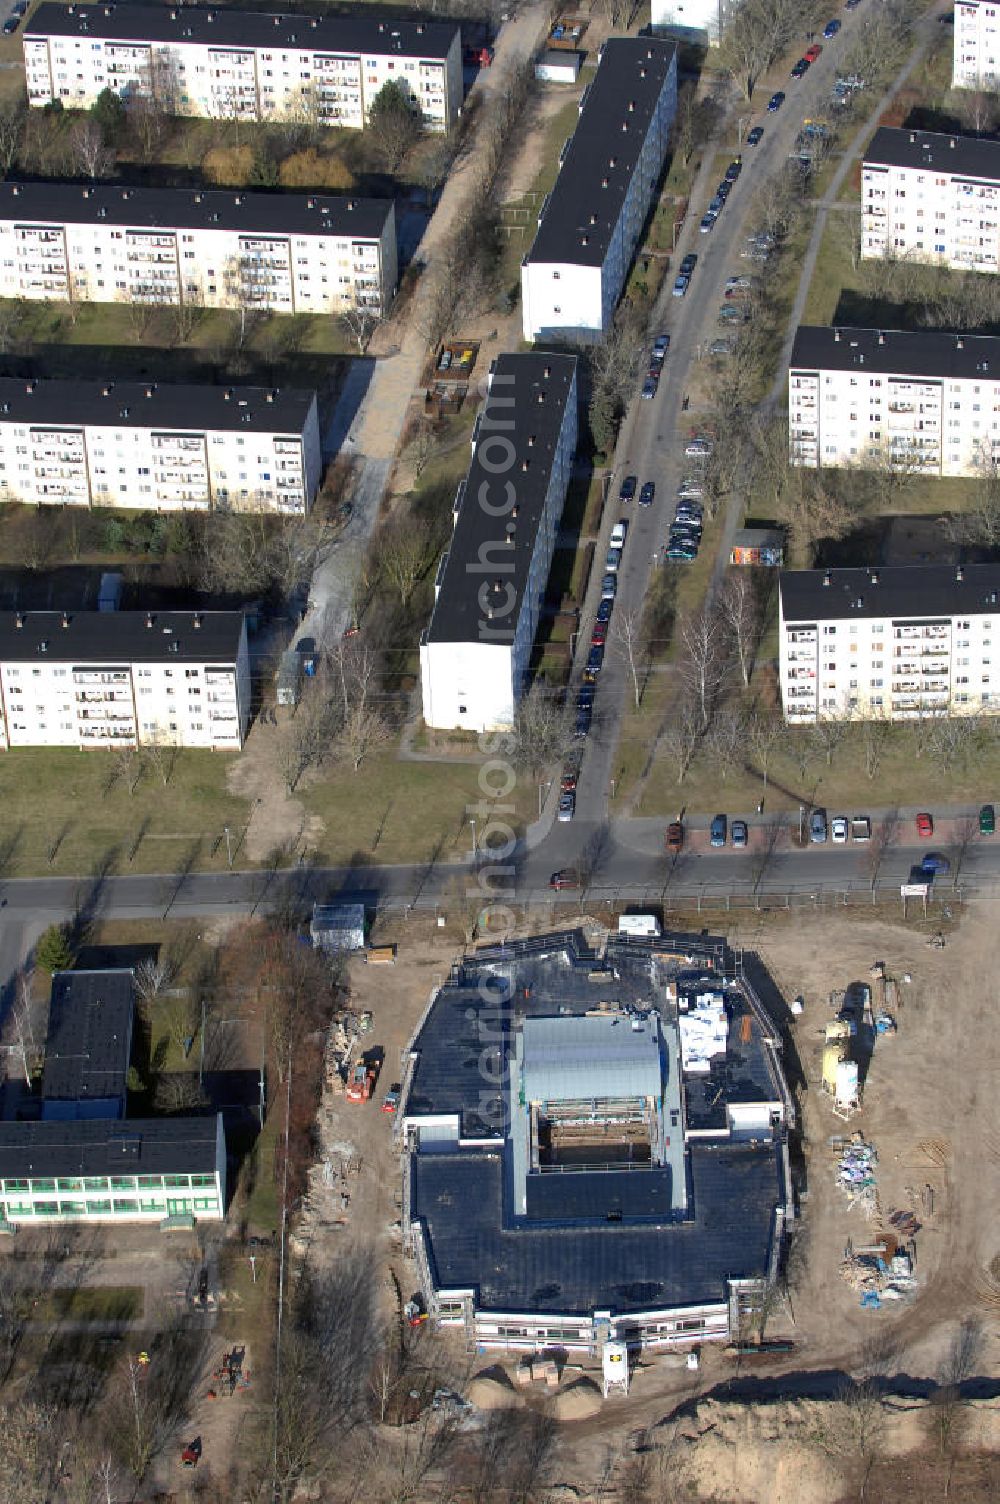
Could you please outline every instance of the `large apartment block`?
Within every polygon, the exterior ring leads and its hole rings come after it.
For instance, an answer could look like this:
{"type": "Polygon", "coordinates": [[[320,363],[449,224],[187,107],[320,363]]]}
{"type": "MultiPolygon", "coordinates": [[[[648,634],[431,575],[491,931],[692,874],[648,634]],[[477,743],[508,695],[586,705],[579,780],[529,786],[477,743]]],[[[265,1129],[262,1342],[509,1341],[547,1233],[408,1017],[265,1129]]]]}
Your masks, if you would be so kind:
{"type": "Polygon", "coordinates": [[[0,613],[0,747],[70,746],[82,749],[150,745],[237,751],[242,747],[249,720],[251,689],[246,624],[241,611],[191,612],[9,611],[0,613]]]}
{"type": "Polygon", "coordinates": [[[807,723],[822,719],[901,719],[1000,713],[1000,564],[972,564],[838,569],[783,572],[779,575],[780,680],[785,719],[791,723],[807,723]]]}
{"type": "Polygon", "coordinates": [[[911,332],[801,326],[796,333],[788,375],[789,449],[791,463],[808,467],[841,466],[895,469],[938,476],[967,476],[992,470],[1000,460],[1000,338],[934,331],[911,332]]]}
{"type": "Polygon", "coordinates": [[[1000,82],[1000,6],[996,0],[959,0],[954,9],[953,62],[953,87],[989,91],[996,91],[1000,82]]]}
{"type": "Polygon", "coordinates": [[[453,537],[437,573],[433,614],[421,640],[420,653],[424,721],[432,727],[481,731],[510,726],[523,691],[576,448],[578,424],[577,360],[574,356],[506,354],[492,363],[485,403],[473,429],[471,465],[455,496],[453,537]]]}
{"type": "Polygon", "coordinates": [[[166,113],[251,121],[308,120],[331,126],[363,128],[375,96],[388,81],[400,82],[427,126],[446,131],[462,110],[463,84],[460,28],[453,23],[371,16],[310,16],[179,5],[89,4],[44,4],[37,8],[26,25],[23,46],[29,104],[40,107],[57,100],[67,108],[88,108],[107,87],[125,99],[152,98],[166,113]]]}
{"type": "Polygon", "coordinates": [[[398,269],[393,201],[315,196],[150,188],[80,187],[62,183],[5,183],[0,184],[0,297],[39,300],[139,303],[256,309],[284,313],[337,314],[361,308],[381,317],[395,290],[398,269]]]}
{"type": "Polygon", "coordinates": [[[147,510],[265,510],[286,514],[305,513],[310,507],[321,480],[322,464],[316,393],[307,391],[103,381],[71,381],[0,378],[0,502],[133,508],[147,510]]]}
{"type": "Polygon", "coordinates": [[[862,229],[861,252],[863,258],[889,257],[938,264],[954,269],[996,273],[1000,268],[1000,142],[938,133],[883,127],[877,131],[865,155],[862,174],[862,229]]]}
{"type": "Polygon", "coordinates": [[[677,102],[677,48],[672,42],[641,37],[610,39],[602,50],[596,78],[581,97],[579,121],[564,150],[555,186],[542,205],[535,242],[521,264],[524,339],[597,342],[609,331],[663,166],[677,102]]]}

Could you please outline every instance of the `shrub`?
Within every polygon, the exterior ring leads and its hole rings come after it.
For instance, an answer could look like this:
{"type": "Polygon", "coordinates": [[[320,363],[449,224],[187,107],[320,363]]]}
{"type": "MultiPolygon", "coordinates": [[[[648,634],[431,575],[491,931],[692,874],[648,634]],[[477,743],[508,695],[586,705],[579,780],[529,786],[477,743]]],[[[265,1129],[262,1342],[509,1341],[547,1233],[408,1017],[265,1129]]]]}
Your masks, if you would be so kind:
{"type": "Polygon", "coordinates": [[[246,186],[251,180],[255,163],[255,153],[250,145],[233,147],[213,147],[203,157],[201,166],[205,177],[211,182],[220,186],[237,187],[246,186]]]}
{"type": "Polygon", "coordinates": [[[338,156],[324,154],[312,147],[293,153],[282,161],[278,175],[281,185],[288,188],[320,188],[332,191],[350,191],[355,185],[354,175],[338,156]]]}
{"type": "Polygon", "coordinates": [[[54,923],[43,933],[38,942],[35,953],[36,964],[43,970],[51,974],[57,971],[68,969],[72,966],[74,958],[65,927],[54,923]]]}

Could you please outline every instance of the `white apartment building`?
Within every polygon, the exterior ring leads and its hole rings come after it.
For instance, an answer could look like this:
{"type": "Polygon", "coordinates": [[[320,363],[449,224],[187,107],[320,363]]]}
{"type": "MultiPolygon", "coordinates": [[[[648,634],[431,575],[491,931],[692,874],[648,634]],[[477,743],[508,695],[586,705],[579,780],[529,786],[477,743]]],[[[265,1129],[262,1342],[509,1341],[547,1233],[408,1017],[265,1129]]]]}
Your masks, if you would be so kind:
{"type": "Polygon", "coordinates": [[[40,380],[0,378],[0,502],[133,508],[148,510],[264,510],[293,515],[307,512],[321,481],[322,465],[316,393],[307,391],[130,382],[40,380]]]}
{"type": "Polygon", "coordinates": [[[877,131],[865,155],[862,173],[862,258],[891,257],[939,264],[954,269],[996,273],[1000,268],[1000,141],[884,127],[877,131]]]}
{"type": "Polygon", "coordinates": [[[455,496],[453,540],[438,569],[432,617],[421,639],[420,654],[424,722],[430,727],[482,731],[510,726],[524,686],[578,439],[576,357],[538,354],[509,354],[498,357],[491,366],[485,402],[473,431],[471,465],[455,496]]]}
{"type": "Polygon", "coordinates": [[[1000,8],[996,0],[959,0],[954,9],[953,58],[953,87],[995,92],[1000,82],[1000,8]]]}
{"type": "Polygon", "coordinates": [[[651,23],[654,32],[668,32],[672,34],[696,34],[698,39],[716,46],[720,40],[730,7],[729,0],[652,0],[651,23]]]}
{"type": "Polygon", "coordinates": [[[1000,713],[1000,564],[967,564],[796,571],[779,575],[780,680],[785,719],[792,724],[824,719],[902,719],[1000,713]]]}
{"type": "Polygon", "coordinates": [[[609,39],[602,50],[596,78],[582,95],[578,125],[563,152],[555,186],[542,205],[534,244],[521,265],[524,338],[529,341],[566,339],[589,342],[600,340],[610,327],[664,163],[677,100],[677,49],[674,43],[647,37],[609,39]]]}
{"type": "Polygon", "coordinates": [[[796,333],[788,375],[789,446],[790,462],[807,467],[883,467],[938,476],[966,476],[992,471],[1000,460],[1000,338],[926,330],[915,332],[801,326],[796,333]]]}
{"type": "Polygon", "coordinates": [[[398,272],[394,206],[391,200],[176,189],[82,187],[56,182],[18,183],[0,182],[0,297],[66,301],[178,304],[215,308],[238,307],[288,313],[337,314],[360,308],[384,315],[395,290],[398,272]]]}
{"type": "Polygon", "coordinates": [[[179,5],[44,3],[35,10],[24,28],[23,49],[29,104],[40,107],[58,100],[67,108],[89,108],[104,89],[110,88],[124,98],[152,97],[167,113],[253,121],[306,119],[330,126],[363,128],[375,96],[388,81],[401,82],[427,127],[446,131],[457,120],[464,99],[460,27],[453,22],[354,16],[310,16],[179,5]]]}
{"type": "Polygon", "coordinates": [[[0,747],[71,746],[83,749],[151,745],[235,751],[243,746],[250,713],[250,672],[245,616],[237,611],[192,612],[0,611],[0,747]]]}

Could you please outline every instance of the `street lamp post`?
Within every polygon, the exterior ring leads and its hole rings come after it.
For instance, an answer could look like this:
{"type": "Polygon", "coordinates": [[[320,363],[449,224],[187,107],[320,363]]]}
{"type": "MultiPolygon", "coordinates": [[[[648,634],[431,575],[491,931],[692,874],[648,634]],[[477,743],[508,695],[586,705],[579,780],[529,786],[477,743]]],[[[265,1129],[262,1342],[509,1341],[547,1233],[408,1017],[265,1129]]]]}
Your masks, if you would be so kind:
{"type": "Polygon", "coordinates": [[[224,832],[227,848],[227,859],[229,869],[232,871],[233,863],[230,829],[227,824],[224,828],[224,832]]]}
{"type": "Polygon", "coordinates": [[[470,822],[472,833],[472,858],[474,862],[477,856],[476,833],[476,823],[474,818],[470,818],[470,822]]]}
{"type": "Polygon", "coordinates": [[[802,845],[804,838],[804,829],[805,807],[804,805],[800,804],[799,809],[799,844],[802,845]]]}

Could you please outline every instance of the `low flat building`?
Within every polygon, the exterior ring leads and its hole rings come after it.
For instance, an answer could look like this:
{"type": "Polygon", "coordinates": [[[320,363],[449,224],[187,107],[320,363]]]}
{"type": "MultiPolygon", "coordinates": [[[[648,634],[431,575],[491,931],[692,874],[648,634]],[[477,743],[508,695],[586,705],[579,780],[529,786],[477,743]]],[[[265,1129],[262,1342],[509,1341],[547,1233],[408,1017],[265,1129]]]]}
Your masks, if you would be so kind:
{"type": "Polygon", "coordinates": [[[1000,85],[1000,12],[994,0],[959,0],[954,10],[953,53],[953,72],[952,87],[995,93],[1000,85]]]}
{"type": "Polygon", "coordinates": [[[784,562],[785,534],[783,529],[768,527],[746,527],[737,530],[734,535],[729,564],[771,567],[781,566],[784,562]]]}
{"type": "Polygon", "coordinates": [[[720,940],[690,934],[611,940],[600,959],[576,931],[490,948],[465,956],[431,1002],[406,1055],[395,1133],[405,1152],[404,1243],[414,1257],[427,1310],[442,1324],[462,1328],[469,1347],[533,1351],[555,1347],[598,1356],[610,1341],[656,1350],[725,1339],[740,1328],[740,1302],[773,1281],[792,1210],[787,1135],[795,1116],[772,1025],[756,993],[720,940]],[[681,1030],[697,1010],[717,1021],[713,1039],[682,1050],[681,1030]]]}
{"type": "Polygon", "coordinates": [[[430,727],[484,731],[511,725],[524,687],[575,452],[578,432],[577,358],[563,355],[509,354],[498,357],[491,366],[485,402],[473,432],[471,465],[455,496],[453,537],[437,571],[433,612],[420,644],[423,719],[430,727]]]}
{"type": "Polygon", "coordinates": [[[0,502],[132,508],[146,510],[242,510],[305,513],[313,502],[321,480],[322,464],[316,393],[308,391],[131,382],[0,378],[0,502]]]}
{"type": "Polygon", "coordinates": [[[862,197],[861,258],[887,257],[941,265],[954,269],[996,273],[1000,268],[1000,141],[900,128],[880,127],[865,153],[862,171],[862,197]]]}
{"type": "Polygon", "coordinates": [[[83,749],[150,745],[232,751],[242,748],[250,713],[250,669],[245,616],[240,611],[0,612],[0,748],[71,746],[83,749]]]}
{"type": "Polygon", "coordinates": [[[39,107],[58,102],[68,109],[89,109],[105,88],[128,100],[152,100],[164,113],[245,121],[289,121],[363,129],[378,91],[389,81],[402,83],[414,109],[429,129],[448,130],[459,117],[463,94],[461,35],[456,22],[400,19],[382,14],[317,16],[166,4],[44,4],[35,8],[25,25],[23,52],[29,104],[39,107]]]}
{"type": "Polygon", "coordinates": [[[534,243],[522,262],[521,281],[525,340],[596,342],[609,331],[664,164],[677,101],[677,49],[673,43],[647,37],[621,37],[608,40],[602,49],[596,77],[583,94],[578,123],[563,152],[555,186],[542,205],[534,243]]]}
{"type": "Polygon", "coordinates": [[[926,330],[911,332],[834,327],[800,326],[795,336],[788,376],[789,454],[791,463],[812,468],[824,466],[873,468],[942,476],[971,476],[991,473],[1000,457],[1000,338],[926,330]]]}
{"type": "Polygon", "coordinates": [[[1000,564],[969,564],[962,566],[924,565],[782,572],[779,578],[779,656],[781,696],[786,721],[805,724],[820,719],[899,720],[966,715],[994,715],[1000,712],[1000,662],[993,644],[994,632],[1000,634],[1000,564]]]}
{"type": "Polygon", "coordinates": [[[134,1004],[134,976],[130,968],[57,972],[52,975],[49,1017],[41,1091],[43,1120],[118,1119],[125,1117],[127,1075],[131,1053],[134,1004]]]}
{"type": "Polygon", "coordinates": [[[106,302],[336,314],[361,309],[381,318],[395,292],[398,270],[394,203],[390,200],[316,195],[79,185],[51,181],[28,183],[0,183],[0,297],[77,302],[106,302]]]}

